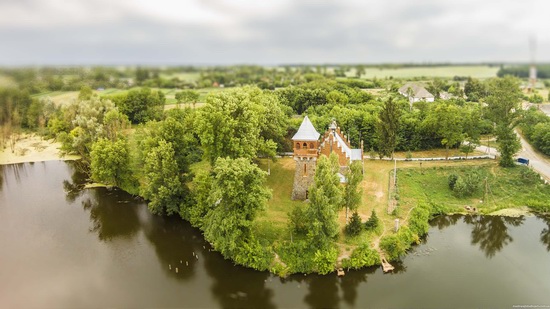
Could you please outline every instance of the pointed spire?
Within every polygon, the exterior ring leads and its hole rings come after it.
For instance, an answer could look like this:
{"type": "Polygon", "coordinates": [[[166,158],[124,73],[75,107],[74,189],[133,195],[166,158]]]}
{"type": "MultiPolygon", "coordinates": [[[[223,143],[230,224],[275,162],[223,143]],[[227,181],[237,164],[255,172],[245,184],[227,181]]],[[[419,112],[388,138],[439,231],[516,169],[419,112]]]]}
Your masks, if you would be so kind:
{"type": "Polygon", "coordinates": [[[309,119],[307,115],[306,115],[296,134],[293,136],[292,140],[297,141],[316,141],[319,139],[320,135],[315,128],[309,119]]]}

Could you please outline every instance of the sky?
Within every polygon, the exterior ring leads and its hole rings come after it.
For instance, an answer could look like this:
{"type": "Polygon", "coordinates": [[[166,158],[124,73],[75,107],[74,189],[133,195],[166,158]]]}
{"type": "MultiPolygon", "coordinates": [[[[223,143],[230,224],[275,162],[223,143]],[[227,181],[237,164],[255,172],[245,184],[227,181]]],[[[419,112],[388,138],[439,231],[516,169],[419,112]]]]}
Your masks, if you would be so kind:
{"type": "Polygon", "coordinates": [[[326,1],[272,0],[0,0],[0,65],[211,65],[251,64],[268,65],[286,64],[442,62],[465,63],[488,62],[528,62],[531,57],[529,39],[536,38],[535,58],[539,62],[550,62],[550,0],[343,0],[326,1]]]}

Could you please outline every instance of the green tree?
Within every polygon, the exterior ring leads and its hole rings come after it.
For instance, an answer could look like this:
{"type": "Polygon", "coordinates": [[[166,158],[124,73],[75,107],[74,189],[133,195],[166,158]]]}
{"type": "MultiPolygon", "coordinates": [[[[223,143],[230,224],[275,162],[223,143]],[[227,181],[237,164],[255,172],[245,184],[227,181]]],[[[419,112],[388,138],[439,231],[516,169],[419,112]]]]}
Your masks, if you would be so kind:
{"type": "Polygon", "coordinates": [[[161,141],[163,141],[171,144],[174,151],[174,158],[177,163],[177,170],[181,173],[188,173],[190,164],[197,161],[198,144],[192,133],[192,129],[186,121],[185,119],[179,120],[169,116],[164,121],[153,121],[149,122],[140,130],[139,134],[141,135],[140,146],[141,157],[145,158],[152,148],[157,147],[161,141]]]}
{"type": "Polygon", "coordinates": [[[348,236],[354,236],[359,235],[363,228],[363,226],[359,215],[356,210],[352,215],[349,223],[345,226],[345,231],[348,236]]]}
{"type": "Polygon", "coordinates": [[[379,115],[379,121],[377,125],[377,129],[379,144],[378,146],[380,155],[393,158],[395,148],[397,144],[397,134],[399,127],[400,112],[396,103],[390,96],[384,103],[384,105],[379,115]]]}
{"type": "Polygon", "coordinates": [[[264,209],[267,201],[271,195],[269,191],[264,185],[266,177],[266,173],[245,158],[232,159],[228,158],[219,158],[216,162],[212,171],[210,192],[207,201],[210,205],[204,219],[204,237],[209,241],[226,257],[234,256],[240,253],[244,244],[250,243],[251,237],[251,225],[258,212],[264,209]]]}
{"type": "Polygon", "coordinates": [[[178,103],[184,102],[185,103],[191,103],[193,104],[193,108],[195,108],[195,105],[198,100],[200,95],[197,91],[191,90],[186,90],[176,93],[175,98],[176,99],[178,103]]]}
{"type": "Polygon", "coordinates": [[[378,227],[380,223],[375,211],[373,209],[369,218],[365,223],[365,228],[370,231],[373,230],[374,230],[378,227]]]}
{"type": "Polygon", "coordinates": [[[91,160],[90,168],[91,172],[91,177],[94,181],[119,187],[132,183],[131,174],[129,153],[127,143],[125,139],[119,139],[115,141],[101,138],[93,144],[90,156],[91,160]]]}
{"type": "Polygon", "coordinates": [[[126,94],[112,97],[112,99],[121,112],[128,116],[129,120],[134,124],[140,123],[144,123],[151,120],[157,120],[161,118],[163,109],[165,102],[165,97],[162,91],[153,91],[148,88],[143,88],[139,89],[131,90],[126,94]]]}
{"type": "Polygon", "coordinates": [[[274,94],[262,92],[259,88],[253,87],[238,88],[214,94],[208,96],[206,104],[198,113],[195,124],[199,136],[206,155],[212,166],[218,157],[240,158],[238,157],[253,158],[260,153],[274,155],[277,145],[276,141],[282,140],[286,129],[286,115],[274,94]]]}
{"type": "Polygon", "coordinates": [[[362,161],[355,161],[351,163],[349,171],[345,175],[347,180],[346,184],[344,188],[343,200],[346,211],[346,223],[348,216],[348,209],[355,212],[361,203],[362,191],[360,184],[363,179],[362,166],[362,161]]]}
{"type": "Polygon", "coordinates": [[[165,214],[170,215],[180,212],[180,207],[184,206],[188,195],[188,190],[183,180],[176,161],[173,147],[171,143],[161,140],[156,147],[152,148],[145,158],[143,170],[143,180],[140,192],[145,199],[149,200],[148,207],[152,213],[161,215],[165,214]]]}
{"type": "Polygon", "coordinates": [[[448,159],[449,149],[452,146],[464,140],[462,122],[459,108],[457,106],[446,103],[440,103],[433,109],[429,113],[424,122],[425,126],[435,131],[442,138],[441,143],[446,149],[446,159],[448,159]]]}
{"type": "Polygon", "coordinates": [[[337,174],[339,170],[338,156],[332,153],[329,158],[323,155],[319,158],[317,165],[313,183],[309,190],[309,195],[310,203],[306,210],[308,224],[308,237],[312,246],[319,248],[325,248],[338,234],[337,212],[342,202],[342,193],[339,178],[337,174]]]}
{"type": "Polygon", "coordinates": [[[105,113],[104,120],[103,119],[104,125],[104,134],[106,138],[112,141],[115,141],[126,134],[128,129],[130,129],[131,125],[129,120],[127,116],[121,113],[117,109],[113,109],[105,113]]]}
{"type": "Polygon", "coordinates": [[[520,101],[522,95],[519,86],[519,80],[510,76],[494,79],[489,83],[488,90],[489,94],[486,99],[487,107],[487,117],[495,123],[497,139],[499,143],[499,150],[501,155],[499,164],[504,167],[509,167],[514,166],[513,156],[521,147],[519,140],[514,131],[520,111],[520,101]]]}
{"type": "Polygon", "coordinates": [[[83,85],[85,86],[82,86],[79,93],[78,98],[79,101],[86,100],[90,100],[93,94],[91,87],[87,85],[83,85]]]}
{"type": "Polygon", "coordinates": [[[468,101],[474,102],[478,102],[479,101],[485,97],[486,93],[485,85],[481,82],[475,78],[469,77],[465,85],[464,89],[464,93],[467,97],[468,101]]]}

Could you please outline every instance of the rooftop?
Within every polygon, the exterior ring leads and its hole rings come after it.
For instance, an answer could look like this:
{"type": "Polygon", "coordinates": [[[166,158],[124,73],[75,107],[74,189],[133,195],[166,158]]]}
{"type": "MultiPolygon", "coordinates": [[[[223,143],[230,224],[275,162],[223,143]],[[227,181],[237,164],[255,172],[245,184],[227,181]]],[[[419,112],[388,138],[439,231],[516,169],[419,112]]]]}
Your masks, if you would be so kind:
{"type": "Polygon", "coordinates": [[[320,135],[315,128],[309,119],[307,115],[306,115],[301,124],[297,132],[292,138],[293,141],[315,141],[319,140],[320,135]]]}

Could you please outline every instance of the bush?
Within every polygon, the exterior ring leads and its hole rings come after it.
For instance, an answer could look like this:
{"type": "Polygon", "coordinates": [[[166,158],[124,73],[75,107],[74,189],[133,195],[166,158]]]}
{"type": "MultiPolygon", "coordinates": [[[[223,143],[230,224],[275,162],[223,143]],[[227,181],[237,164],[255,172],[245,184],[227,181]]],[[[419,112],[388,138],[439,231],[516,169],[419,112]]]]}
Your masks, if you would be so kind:
{"type": "Polygon", "coordinates": [[[363,226],[360,218],[357,212],[354,212],[351,217],[350,222],[346,225],[345,230],[346,235],[351,236],[355,236],[359,234],[362,230],[363,226]]]}
{"type": "Polygon", "coordinates": [[[314,258],[314,263],[316,271],[320,274],[327,274],[335,270],[335,264],[338,256],[338,252],[336,248],[332,247],[322,251],[320,250],[316,250],[314,258]]]}
{"type": "Polygon", "coordinates": [[[374,210],[372,210],[371,215],[371,217],[366,221],[365,226],[366,230],[371,231],[376,229],[379,225],[379,220],[374,210]]]}
{"type": "Polygon", "coordinates": [[[550,201],[530,199],[526,203],[527,206],[532,209],[539,212],[550,212],[550,201]]]}
{"type": "Polygon", "coordinates": [[[412,232],[420,236],[426,234],[429,229],[429,225],[428,221],[430,218],[430,210],[428,205],[424,204],[420,204],[414,208],[411,212],[409,219],[409,226],[412,232]]]}
{"type": "Polygon", "coordinates": [[[380,259],[379,255],[377,251],[369,247],[369,244],[364,243],[354,250],[349,259],[344,259],[342,262],[342,266],[345,268],[357,269],[361,268],[380,264],[380,259]]]}
{"type": "Polygon", "coordinates": [[[469,197],[478,191],[481,183],[482,175],[476,171],[473,170],[466,173],[461,177],[459,176],[454,185],[453,192],[456,196],[461,198],[464,197],[469,197]]]}
{"type": "Polygon", "coordinates": [[[455,185],[459,177],[457,174],[453,173],[449,175],[448,180],[449,189],[454,190],[455,185]]]}
{"type": "Polygon", "coordinates": [[[395,260],[404,255],[409,248],[410,248],[412,243],[418,243],[419,241],[418,235],[414,234],[408,227],[405,226],[400,228],[399,232],[395,234],[386,236],[381,239],[380,244],[380,248],[386,253],[389,260],[395,260]]]}

